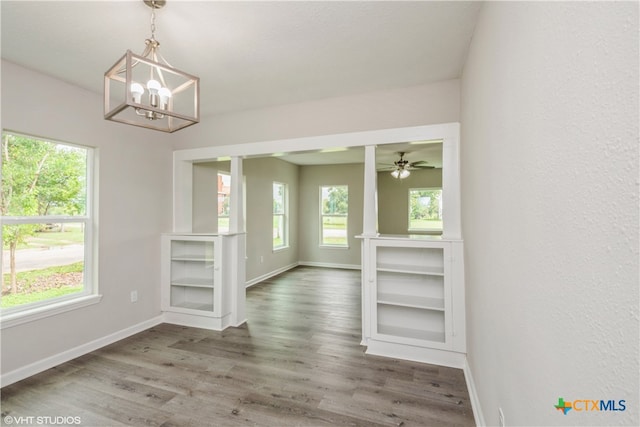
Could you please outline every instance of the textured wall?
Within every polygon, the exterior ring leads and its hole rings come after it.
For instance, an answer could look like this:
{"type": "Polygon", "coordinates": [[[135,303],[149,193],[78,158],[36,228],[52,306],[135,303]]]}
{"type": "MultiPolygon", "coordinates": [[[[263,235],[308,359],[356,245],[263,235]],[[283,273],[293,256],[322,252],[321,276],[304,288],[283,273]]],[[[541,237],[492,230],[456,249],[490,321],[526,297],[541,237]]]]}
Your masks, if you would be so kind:
{"type": "Polygon", "coordinates": [[[468,342],[469,359],[486,424],[498,425],[498,407],[504,410],[507,425],[638,425],[638,336],[638,3],[582,2],[493,2],[483,5],[462,79],[462,179],[463,227],[466,251],[468,342]],[[625,412],[569,412],[566,416],[552,407],[559,399],[626,399],[625,412]]]}

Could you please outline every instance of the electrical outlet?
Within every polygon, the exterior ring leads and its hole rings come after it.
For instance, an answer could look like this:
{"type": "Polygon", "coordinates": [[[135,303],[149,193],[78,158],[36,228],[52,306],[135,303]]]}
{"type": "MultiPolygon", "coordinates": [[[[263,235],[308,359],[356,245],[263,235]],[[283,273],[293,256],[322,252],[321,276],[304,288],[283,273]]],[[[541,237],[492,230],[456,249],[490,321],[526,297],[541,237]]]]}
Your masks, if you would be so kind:
{"type": "Polygon", "coordinates": [[[505,427],[505,419],[504,414],[502,408],[499,408],[499,426],[501,427],[505,427]]]}
{"type": "Polygon", "coordinates": [[[260,263],[263,263],[264,261],[264,257],[262,256],[260,256],[260,263]]]}
{"type": "Polygon", "coordinates": [[[138,294],[136,290],[132,291],[131,290],[130,299],[133,304],[134,303],[138,301],[138,294]]]}

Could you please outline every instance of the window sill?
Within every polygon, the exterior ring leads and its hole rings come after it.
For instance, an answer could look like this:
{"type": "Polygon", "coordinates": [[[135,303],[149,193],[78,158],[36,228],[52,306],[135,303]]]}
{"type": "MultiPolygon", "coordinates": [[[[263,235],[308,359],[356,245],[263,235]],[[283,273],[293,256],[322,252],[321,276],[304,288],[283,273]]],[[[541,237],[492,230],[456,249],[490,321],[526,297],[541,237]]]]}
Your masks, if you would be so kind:
{"type": "Polygon", "coordinates": [[[0,319],[0,329],[4,329],[13,327],[59,314],[80,308],[99,303],[103,295],[88,295],[68,300],[50,304],[4,315],[0,319]]]}
{"type": "Polygon", "coordinates": [[[290,249],[290,246],[281,246],[283,247],[274,248],[273,247],[272,252],[275,253],[283,251],[290,249]]]}
{"type": "Polygon", "coordinates": [[[351,248],[348,246],[329,245],[328,245],[319,245],[319,248],[322,249],[332,249],[347,250],[351,248]]]}

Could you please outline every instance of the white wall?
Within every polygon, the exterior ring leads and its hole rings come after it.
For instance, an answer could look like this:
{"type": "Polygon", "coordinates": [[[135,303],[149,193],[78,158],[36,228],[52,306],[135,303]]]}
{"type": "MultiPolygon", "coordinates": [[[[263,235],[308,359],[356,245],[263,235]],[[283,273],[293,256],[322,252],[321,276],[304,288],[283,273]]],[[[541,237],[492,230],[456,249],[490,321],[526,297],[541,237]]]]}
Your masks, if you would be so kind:
{"type": "Polygon", "coordinates": [[[462,176],[463,230],[465,239],[468,357],[487,425],[498,425],[498,407],[503,408],[507,425],[640,425],[638,391],[638,300],[638,3],[589,2],[486,2],[480,14],[462,80],[462,176]],[[565,416],[553,407],[561,396],[566,400],[587,399],[626,399],[626,412],[570,412],[565,416]]]}
{"type": "Polygon", "coordinates": [[[459,121],[460,105],[459,80],[450,80],[432,84],[308,102],[247,111],[203,118],[201,122],[175,134],[174,149],[181,149],[235,144],[322,135],[455,122],[459,121]]]}
{"type": "Polygon", "coordinates": [[[160,234],[171,230],[172,155],[170,137],[163,133],[137,128],[103,120],[103,109],[101,96],[3,61],[2,66],[2,127],[9,130],[74,143],[97,147],[99,153],[99,289],[103,297],[99,304],[2,330],[2,374],[12,371],[156,317],[160,314],[160,234]],[[139,302],[130,304],[130,290],[138,290],[139,302]]]}

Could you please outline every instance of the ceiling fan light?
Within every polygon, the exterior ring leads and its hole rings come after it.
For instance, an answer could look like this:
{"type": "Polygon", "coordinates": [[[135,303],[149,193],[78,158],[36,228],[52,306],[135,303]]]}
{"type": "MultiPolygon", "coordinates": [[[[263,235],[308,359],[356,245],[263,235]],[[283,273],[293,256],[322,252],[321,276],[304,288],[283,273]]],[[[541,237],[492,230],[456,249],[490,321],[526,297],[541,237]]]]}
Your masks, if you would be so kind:
{"type": "Polygon", "coordinates": [[[410,175],[410,171],[406,169],[403,169],[399,171],[399,178],[402,179],[406,178],[410,175]]]}
{"type": "Polygon", "coordinates": [[[391,174],[393,178],[398,179],[400,175],[400,171],[397,169],[396,169],[392,171],[391,174]]]}

